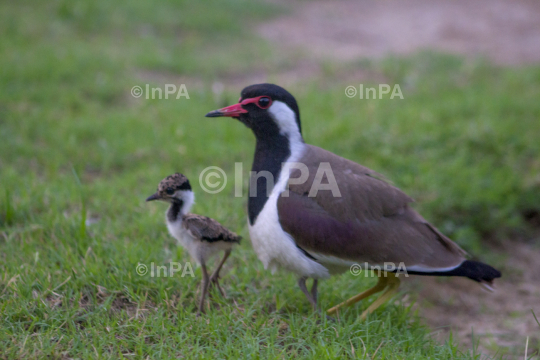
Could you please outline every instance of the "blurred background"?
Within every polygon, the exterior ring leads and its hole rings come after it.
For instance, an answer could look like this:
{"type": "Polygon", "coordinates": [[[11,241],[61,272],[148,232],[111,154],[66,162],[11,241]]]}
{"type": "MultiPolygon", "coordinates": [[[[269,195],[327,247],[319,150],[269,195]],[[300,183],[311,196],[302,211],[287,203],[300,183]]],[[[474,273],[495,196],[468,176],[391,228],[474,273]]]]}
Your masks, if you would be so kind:
{"type": "MultiPolygon", "coordinates": [[[[142,1],[20,1],[0,1],[0,266],[1,352],[10,357],[73,356],[87,353],[106,357],[118,354],[157,354],[152,338],[140,340],[135,333],[153,333],[138,321],[139,309],[149,309],[152,320],[175,333],[198,333],[190,305],[197,292],[198,279],[149,279],[134,274],[136,264],[188,260],[187,253],[176,247],[163,226],[164,206],[143,203],[164,176],[179,171],[190,177],[198,200],[193,211],[214,217],[246,238],[223,277],[230,297],[237,303],[268,309],[263,318],[269,321],[279,309],[311,316],[290,275],[270,276],[259,263],[250,247],[245,218],[246,198],[235,198],[233,180],[217,195],[206,194],[197,182],[200,171],[209,166],[220,166],[232,178],[235,162],[243,162],[246,182],[255,144],[252,134],[232,119],[204,119],[206,112],[236,102],[243,86],[270,81],[288,89],[300,103],[304,139],[382,173],[416,200],[415,208],[472,255],[501,269],[504,275],[492,295],[464,279],[409,279],[388,321],[395,321],[403,313],[420,315],[414,327],[422,340],[423,356],[444,357],[457,349],[473,357],[477,350],[494,357],[523,356],[527,338],[529,357],[538,356],[540,327],[533,315],[540,316],[540,130],[540,2],[532,0],[454,1],[405,0],[373,1],[142,1]],[[404,99],[347,97],[346,87],[376,87],[380,84],[399,85],[404,99]],[[165,89],[166,85],[185,86],[187,96],[151,99],[145,87],[165,89]],[[189,318],[180,332],[172,311],[189,318]],[[133,330],[118,326],[124,315],[133,330]],[[141,87],[143,96],[133,96],[132,88],[141,87]],[[274,289],[284,290],[280,299],[274,289]]],[[[353,356],[363,348],[354,338],[353,353],[346,338],[296,344],[291,323],[275,321],[276,334],[276,348],[286,355],[319,354],[334,346],[336,356],[353,356]]],[[[351,278],[345,276],[323,283],[321,294],[322,307],[335,303],[369,285],[369,278],[351,287],[351,278]]],[[[388,332],[382,340],[395,344],[381,347],[377,356],[416,355],[388,332]]],[[[205,345],[209,355],[217,344],[223,344],[219,357],[236,355],[225,333],[205,345]]],[[[243,355],[252,347],[240,326],[237,336],[244,339],[243,355]]],[[[362,338],[371,355],[381,342],[362,338]]],[[[176,354],[178,342],[171,337],[165,354],[176,354]]],[[[351,333],[365,329],[350,314],[351,333]]],[[[187,336],[190,351],[200,351],[199,342],[187,336]]],[[[237,309],[219,316],[235,319],[237,309]]]]}

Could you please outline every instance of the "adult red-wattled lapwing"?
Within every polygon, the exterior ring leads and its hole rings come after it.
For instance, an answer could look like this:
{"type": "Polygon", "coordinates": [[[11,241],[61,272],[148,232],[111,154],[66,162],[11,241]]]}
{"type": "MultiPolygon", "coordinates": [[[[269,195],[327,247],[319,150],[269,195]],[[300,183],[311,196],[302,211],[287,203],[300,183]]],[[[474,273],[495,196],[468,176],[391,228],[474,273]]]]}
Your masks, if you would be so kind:
{"type": "MultiPolygon", "coordinates": [[[[365,263],[380,267],[386,264],[403,264],[408,274],[440,276],[462,276],[489,285],[494,278],[500,277],[500,272],[488,265],[465,259],[466,253],[408,205],[413,200],[397,188],[385,182],[379,174],[365,167],[320,148],[305,143],[302,136],[299,109],[294,97],[283,88],[272,84],[255,84],[242,89],[239,103],[208,113],[207,117],[234,117],[251,129],[256,137],[256,144],[248,202],[249,233],[256,253],[266,268],[274,269],[280,266],[299,275],[299,286],[313,306],[317,309],[317,280],[348,270],[352,265],[365,263]],[[311,294],[306,287],[306,278],[314,278],[311,294]],[[326,187],[321,185],[323,176],[327,176],[326,187]]],[[[376,286],[328,310],[329,315],[343,306],[352,304],[375,293],[387,290],[362,313],[364,317],[390,298],[399,286],[399,278],[392,272],[378,271],[379,280],[376,286]]]]}
{"type": "Polygon", "coordinates": [[[201,289],[202,293],[198,309],[197,315],[204,311],[203,307],[209,284],[215,284],[222,295],[224,295],[218,281],[221,268],[231,253],[233,245],[239,243],[241,237],[230,231],[215,220],[208,217],[189,213],[194,201],[194,194],[187,178],[178,172],[165,178],[159,183],[157,192],[147,198],[146,201],[161,200],[169,203],[170,205],[166,213],[166,222],[169,232],[188,252],[201,266],[203,274],[201,289]],[[210,258],[223,250],[224,256],[210,277],[207,272],[206,263],[210,258]]]}

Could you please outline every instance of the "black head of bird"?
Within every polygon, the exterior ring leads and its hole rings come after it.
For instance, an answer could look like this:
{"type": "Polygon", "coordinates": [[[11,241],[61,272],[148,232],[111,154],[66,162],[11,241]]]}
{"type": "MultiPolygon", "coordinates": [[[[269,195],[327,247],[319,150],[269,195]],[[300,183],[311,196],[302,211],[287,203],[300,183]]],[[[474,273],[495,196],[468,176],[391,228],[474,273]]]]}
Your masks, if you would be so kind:
{"type": "Polygon", "coordinates": [[[255,84],[247,87],[243,89],[238,103],[215,111],[209,112],[205,117],[234,117],[251,129],[257,137],[264,137],[269,138],[285,132],[296,132],[301,135],[300,113],[296,100],[288,91],[281,87],[273,84],[255,84]]]}
{"type": "Polygon", "coordinates": [[[158,200],[165,201],[171,203],[180,201],[185,202],[187,197],[192,197],[192,189],[188,180],[187,177],[180,173],[176,173],[166,177],[159,183],[157,191],[146,199],[146,201],[151,201],[158,200]]]}

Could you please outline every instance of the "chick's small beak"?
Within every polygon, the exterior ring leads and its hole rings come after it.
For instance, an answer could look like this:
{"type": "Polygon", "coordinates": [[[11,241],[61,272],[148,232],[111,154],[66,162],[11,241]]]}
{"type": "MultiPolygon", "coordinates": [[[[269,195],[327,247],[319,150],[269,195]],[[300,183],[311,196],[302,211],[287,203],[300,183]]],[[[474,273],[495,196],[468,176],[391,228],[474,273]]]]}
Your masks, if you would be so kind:
{"type": "Polygon", "coordinates": [[[244,113],[248,113],[248,111],[243,108],[242,107],[242,103],[238,103],[233,105],[216,110],[210,112],[205,115],[207,117],[237,117],[244,113]]]}
{"type": "Polygon", "coordinates": [[[147,198],[146,200],[147,202],[150,201],[156,200],[160,199],[160,197],[158,193],[157,192],[147,198]]]}

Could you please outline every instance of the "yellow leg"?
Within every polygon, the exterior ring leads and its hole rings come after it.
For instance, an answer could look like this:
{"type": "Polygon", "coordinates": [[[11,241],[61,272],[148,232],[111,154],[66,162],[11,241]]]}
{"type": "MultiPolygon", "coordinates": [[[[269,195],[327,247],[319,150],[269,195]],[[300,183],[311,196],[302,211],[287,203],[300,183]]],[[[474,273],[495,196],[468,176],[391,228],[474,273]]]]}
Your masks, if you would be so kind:
{"type": "Polygon", "coordinates": [[[368,314],[376,310],[379,306],[383,304],[387,301],[396,293],[400,285],[400,281],[398,277],[396,277],[394,273],[386,273],[387,277],[388,275],[387,282],[388,286],[385,292],[378,298],[362,313],[361,318],[363,320],[365,320],[368,314]]]}
{"type": "MultiPolygon", "coordinates": [[[[387,286],[388,280],[389,282],[390,277],[386,276],[379,271],[377,271],[378,280],[377,284],[373,287],[345,301],[335,306],[328,310],[326,314],[331,315],[337,312],[341,308],[346,306],[350,306],[376,293],[383,291],[387,286]]],[[[396,277],[392,276],[394,279],[396,277]]]]}

